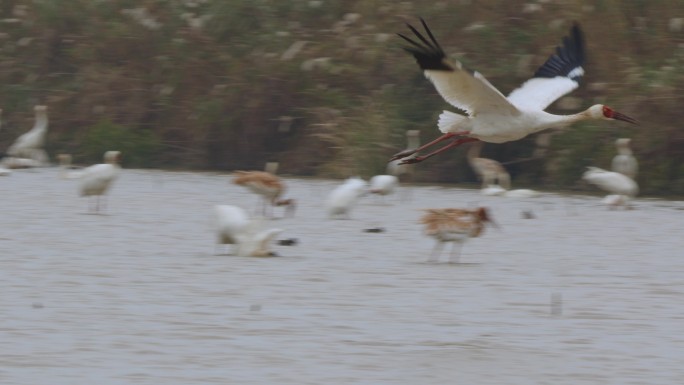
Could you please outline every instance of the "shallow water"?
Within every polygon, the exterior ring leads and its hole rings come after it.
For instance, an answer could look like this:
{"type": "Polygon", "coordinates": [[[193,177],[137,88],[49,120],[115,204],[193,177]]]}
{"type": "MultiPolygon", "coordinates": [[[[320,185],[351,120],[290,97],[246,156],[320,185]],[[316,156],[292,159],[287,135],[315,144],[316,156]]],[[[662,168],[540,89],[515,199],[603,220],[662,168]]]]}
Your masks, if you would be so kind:
{"type": "Polygon", "coordinates": [[[87,214],[87,201],[76,196],[78,181],[59,179],[56,169],[24,170],[0,180],[4,224],[0,233],[0,363],[0,384],[398,384],[678,384],[684,376],[684,304],[684,262],[681,235],[683,202],[638,199],[634,211],[610,211],[600,204],[600,198],[551,194],[528,200],[481,196],[476,190],[424,186],[412,188],[412,200],[400,203],[397,194],[383,201],[365,196],[347,220],[326,220],[322,207],[325,195],[341,181],[287,179],[289,195],[299,201],[295,218],[274,220],[267,225],[284,229],[279,238],[298,238],[297,246],[274,246],[279,258],[246,258],[216,254],[211,219],[213,204],[235,204],[254,211],[258,199],[222,174],[125,170],[112,190],[106,215],[87,214]],[[491,229],[464,246],[460,264],[436,263],[427,263],[434,242],[421,234],[420,209],[430,207],[466,207],[487,204],[502,230],[491,229]],[[536,219],[522,219],[522,210],[533,210],[536,219]],[[362,232],[372,226],[386,229],[381,233],[362,232]]]}

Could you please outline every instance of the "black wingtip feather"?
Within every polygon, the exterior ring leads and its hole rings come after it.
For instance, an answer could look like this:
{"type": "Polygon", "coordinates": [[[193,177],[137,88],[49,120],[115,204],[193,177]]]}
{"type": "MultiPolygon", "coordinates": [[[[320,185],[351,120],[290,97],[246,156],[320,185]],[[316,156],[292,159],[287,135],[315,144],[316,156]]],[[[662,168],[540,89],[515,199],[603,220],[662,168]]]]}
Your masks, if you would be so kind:
{"type": "Polygon", "coordinates": [[[421,23],[430,40],[426,39],[416,28],[409,24],[406,25],[420,41],[419,42],[399,33],[397,34],[412,46],[403,47],[406,51],[412,54],[422,70],[442,70],[451,71],[454,69],[445,62],[446,55],[428,27],[426,22],[421,18],[421,23]]]}
{"type": "Polygon", "coordinates": [[[567,36],[562,39],[562,46],[556,47],[556,54],[550,56],[544,64],[535,72],[534,77],[552,78],[559,76],[565,76],[577,81],[581,78],[583,71],[576,71],[583,66],[585,58],[583,35],[578,23],[574,22],[570,32],[570,36],[567,36]]]}

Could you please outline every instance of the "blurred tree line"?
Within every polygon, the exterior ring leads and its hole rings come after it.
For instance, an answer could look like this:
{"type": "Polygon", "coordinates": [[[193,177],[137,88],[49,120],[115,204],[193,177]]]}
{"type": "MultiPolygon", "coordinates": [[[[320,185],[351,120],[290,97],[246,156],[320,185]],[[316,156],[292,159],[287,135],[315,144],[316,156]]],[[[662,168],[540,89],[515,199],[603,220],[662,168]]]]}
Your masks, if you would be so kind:
{"type": "MultiPolygon", "coordinates": [[[[383,173],[388,157],[405,147],[405,130],[420,129],[423,143],[437,135],[436,118],[443,109],[451,109],[422,75],[412,58],[400,49],[401,42],[393,33],[406,31],[405,22],[417,23],[419,15],[427,20],[446,52],[483,74],[506,94],[526,80],[553,50],[575,20],[581,24],[587,40],[587,73],[580,88],[550,107],[554,113],[572,113],[601,102],[642,121],[641,127],[615,122],[586,123],[542,136],[536,135],[514,143],[485,145],[482,155],[506,163],[516,187],[587,188],[578,180],[587,165],[609,168],[616,138],[629,136],[640,165],[639,183],[643,194],[684,195],[684,111],[684,2],[677,0],[487,0],[416,1],[364,0],[1,0],[0,5],[0,106],[3,110],[0,151],[32,126],[32,105],[49,105],[49,154],[67,152],[83,163],[97,162],[105,150],[116,149],[125,152],[124,166],[222,170],[262,169],[266,161],[279,161],[281,173],[326,177],[367,176],[383,173]]],[[[475,182],[462,148],[418,165],[419,180],[427,182],[475,182]]]]}

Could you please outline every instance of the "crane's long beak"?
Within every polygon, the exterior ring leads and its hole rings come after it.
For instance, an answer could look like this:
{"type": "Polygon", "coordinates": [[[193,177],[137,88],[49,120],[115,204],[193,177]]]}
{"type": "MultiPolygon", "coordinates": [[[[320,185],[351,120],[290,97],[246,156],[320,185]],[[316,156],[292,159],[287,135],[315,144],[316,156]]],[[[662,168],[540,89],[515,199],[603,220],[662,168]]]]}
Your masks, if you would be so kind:
{"type": "Polygon", "coordinates": [[[627,122],[632,124],[639,125],[639,123],[637,120],[626,115],[616,111],[615,113],[614,111],[612,118],[616,120],[619,120],[627,122]]]}

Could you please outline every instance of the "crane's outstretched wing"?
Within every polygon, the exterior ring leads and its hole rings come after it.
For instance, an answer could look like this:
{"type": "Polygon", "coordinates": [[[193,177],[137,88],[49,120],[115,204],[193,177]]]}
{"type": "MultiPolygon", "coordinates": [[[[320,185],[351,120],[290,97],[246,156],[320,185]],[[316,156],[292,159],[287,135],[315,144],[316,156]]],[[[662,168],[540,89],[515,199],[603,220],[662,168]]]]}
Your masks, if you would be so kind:
{"type": "Polygon", "coordinates": [[[556,48],[556,54],[551,55],[543,65],[535,72],[534,76],[508,95],[508,100],[520,109],[532,109],[543,110],[560,97],[572,91],[578,87],[579,81],[584,74],[583,64],[585,57],[583,36],[579,26],[575,23],[570,32],[570,36],[563,37],[563,45],[556,48]]]}
{"type": "Polygon", "coordinates": [[[427,78],[431,80],[438,92],[447,102],[471,115],[483,112],[495,112],[501,114],[517,115],[519,111],[494,87],[479,73],[466,70],[459,61],[450,62],[423,19],[420,20],[430,40],[426,39],[420,32],[410,25],[408,27],[420,41],[415,40],[401,34],[397,34],[409,43],[404,49],[413,55],[427,78]]]}

